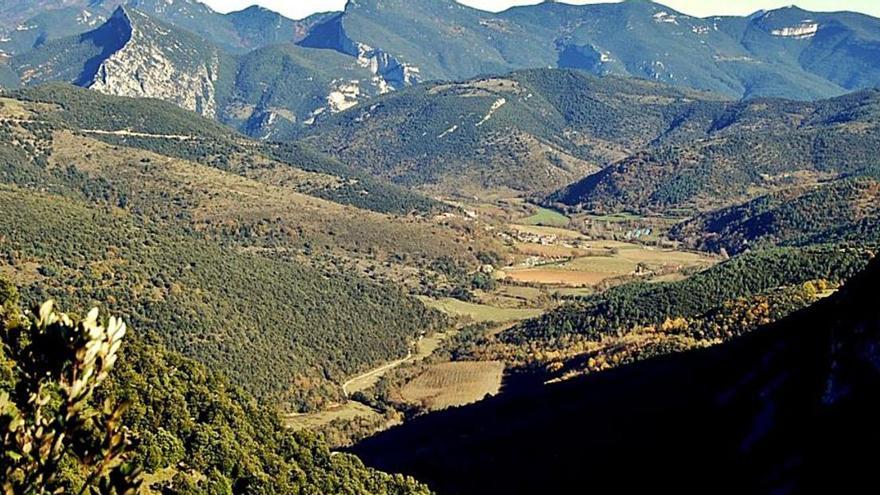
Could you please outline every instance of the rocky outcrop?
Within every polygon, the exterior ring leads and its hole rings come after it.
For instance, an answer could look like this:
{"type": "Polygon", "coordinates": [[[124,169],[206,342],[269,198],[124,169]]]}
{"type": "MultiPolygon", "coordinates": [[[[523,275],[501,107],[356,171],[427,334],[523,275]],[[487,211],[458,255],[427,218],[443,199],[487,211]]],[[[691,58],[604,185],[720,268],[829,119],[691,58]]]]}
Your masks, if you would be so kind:
{"type": "Polygon", "coordinates": [[[772,30],[771,34],[775,36],[802,39],[807,39],[813,37],[818,32],[819,24],[814,22],[806,22],[805,22],[795,26],[789,26],[778,29],[772,30]]]}
{"type": "Polygon", "coordinates": [[[112,18],[118,22],[125,22],[130,30],[130,37],[124,45],[102,61],[98,67],[93,78],[84,85],[99,92],[120,96],[156,98],[171,102],[207,117],[217,117],[217,90],[216,86],[221,68],[221,54],[218,50],[199,45],[196,39],[173,32],[139,12],[119,8],[112,18]]]}
{"type": "Polygon", "coordinates": [[[313,27],[309,35],[298,44],[303,47],[312,48],[330,49],[356,58],[359,65],[370,70],[374,77],[373,84],[378,88],[380,93],[384,93],[393,89],[398,89],[422,82],[419,68],[403,62],[388,52],[351,39],[348,35],[343,24],[344,14],[340,14],[317,26],[313,27]]]}

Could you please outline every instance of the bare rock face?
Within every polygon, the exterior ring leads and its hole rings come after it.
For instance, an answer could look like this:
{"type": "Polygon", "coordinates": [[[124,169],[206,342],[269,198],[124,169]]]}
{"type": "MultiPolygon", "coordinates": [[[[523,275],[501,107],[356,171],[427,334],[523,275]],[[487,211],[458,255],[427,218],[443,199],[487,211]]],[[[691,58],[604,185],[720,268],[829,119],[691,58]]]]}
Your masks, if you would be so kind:
{"type": "Polygon", "coordinates": [[[124,19],[132,32],[127,43],[104,60],[98,67],[87,87],[103,93],[121,96],[155,98],[171,102],[207,117],[217,117],[217,90],[222,54],[217,50],[200,43],[196,37],[177,32],[172,32],[166,27],[135,11],[120,9],[113,16],[124,19]]]}

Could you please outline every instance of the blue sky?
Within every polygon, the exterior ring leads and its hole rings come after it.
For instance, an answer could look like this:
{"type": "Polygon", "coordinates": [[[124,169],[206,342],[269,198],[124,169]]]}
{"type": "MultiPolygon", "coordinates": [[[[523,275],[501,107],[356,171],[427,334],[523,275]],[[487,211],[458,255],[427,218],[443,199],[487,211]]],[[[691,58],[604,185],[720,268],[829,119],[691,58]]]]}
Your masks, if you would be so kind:
{"type": "MultiPolygon", "coordinates": [[[[704,16],[726,14],[748,14],[758,10],[782,7],[793,4],[809,10],[827,11],[844,10],[858,11],[880,17],[880,0],[660,0],[663,4],[685,13],[698,16],[704,16]]],[[[347,0],[200,0],[223,12],[242,9],[256,3],[294,18],[301,18],[316,12],[342,10],[347,0]]],[[[460,0],[461,3],[486,10],[498,11],[516,5],[540,3],[540,0],[460,0]]],[[[566,3],[599,3],[595,0],[571,0],[566,3]]]]}

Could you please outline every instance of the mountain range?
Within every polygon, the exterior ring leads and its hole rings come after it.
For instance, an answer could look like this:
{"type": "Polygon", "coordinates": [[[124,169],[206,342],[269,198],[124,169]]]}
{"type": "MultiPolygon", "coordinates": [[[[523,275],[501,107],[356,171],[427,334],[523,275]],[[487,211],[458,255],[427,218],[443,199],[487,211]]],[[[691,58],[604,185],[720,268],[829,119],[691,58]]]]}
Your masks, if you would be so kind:
{"type": "Polygon", "coordinates": [[[536,69],[451,83],[426,83],[375,98],[372,102],[324,119],[292,136],[342,160],[401,184],[446,194],[466,195],[489,189],[515,191],[557,208],[604,213],[637,212],[704,211],[794,185],[871,172],[874,162],[873,151],[877,145],[880,93],[869,89],[840,97],[810,102],[765,98],[742,101],[726,100],[716,95],[638,79],[609,76],[601,78],[573,70],[536,69]]]}
{"type": "MultiPolygon", "coordinates": [[[[40,2],[15,2],[0,12],[5,31],[0,32],[0,54],[25,85],[59,79],[114,94],[163,98],[222,121],[256,137],[276,137],[389,91],[427,81],[458,80],[528,68],[566,67],[597,75],[634,76],[738,98],[769,96],[808,100],[876,86],[880,80],[880,20],[854,13],[816,13],[790,7],[745,17],[694,18],[652,2],[639,1],[579,6],[548,2],[492,14],[464,6],[452,0],[383,1],[351,0],[342,13],[319,14],[298,22],[257,7],[223,15],[194,0],[144,0],[128,1],[44,0],[40,2]],[[173,45],[184,51],[170,54],[173,45]]],[[[10,70],[0,63],[0,84],[14,85],[10,70]]]]}
{"type": "Polygon", "coordinates": [[[814,13],[791,7],[740,17],[693,18],[647,0],[577,6],[550,1],[491,14],[448,0],[349,0],[344,11],[294,21],[259,7],[221,15],[196,0],[7,0],[0,7],[0,470],[2,492],[110,493],[109,485],[140,477],[144,494],[303,494],[394,495],[672,491],[678,493],[847,493],[872,480],[878,404],[880,193],[880,19],[852,13],[814,13]],[[100,438],[131,462],[110,474],[90,472],[100,438]],[[119,354],[120,328],[98,346],[94,306],[130,325],[119,354]],[[38,309],[47,300],[70,310],[70,317],[38,309]],[[68,402],[93,377],[98,390],[68,402]],[[61,452],[60,463],[41,461],[46,452],[61,452]],[[103,423],[113,404],[129,405],[103,423]]]}

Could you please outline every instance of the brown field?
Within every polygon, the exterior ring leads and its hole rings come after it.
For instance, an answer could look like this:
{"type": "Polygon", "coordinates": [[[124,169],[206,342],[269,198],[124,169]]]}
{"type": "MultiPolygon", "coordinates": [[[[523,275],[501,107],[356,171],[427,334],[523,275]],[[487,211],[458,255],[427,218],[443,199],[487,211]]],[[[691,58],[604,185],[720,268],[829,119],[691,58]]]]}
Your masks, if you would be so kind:
{"type": "Polygon", "coordinates": [[[402,398],[408,402],[421,403],[433,411],[472,403],[483,399],[487,394],[496,395],[500,390],[504,366],[502,362],[449,362],[435,365],[403,387],[401,394],[402,398]]]}
{"type": "MultiPolygon", "coordinates": [[[[715,263],[718,259],[703,254],[647,247],[641,245],[616,241],[593,241],[588,244],[589,251],[582,248],[583,255],[574,257],[561,263],[553,263],[536,267],[517,267],[505,269],[507,279],[516,282],[580,287],[598,284],[608,279],[636,274],[640,264],[649,270],[665,273],[691,267],[708,267],[715,263]]],[[[557,260],[562,253],[575,254],[578,250],[552,245],[524,245],[516,249],[525,250],[536,256],[542,256],[549,261],[557,260]]]]}
{"type": "Polygon", "coordinates": [[[510,271],[507,273],[509,279],[519,282],[528,283],[551,284],[556,284],[576,286],[589,285],[594,285],[614,276],[607,272],[590,272],[542,269],[522,269],[524,270],[510,271]]]}

